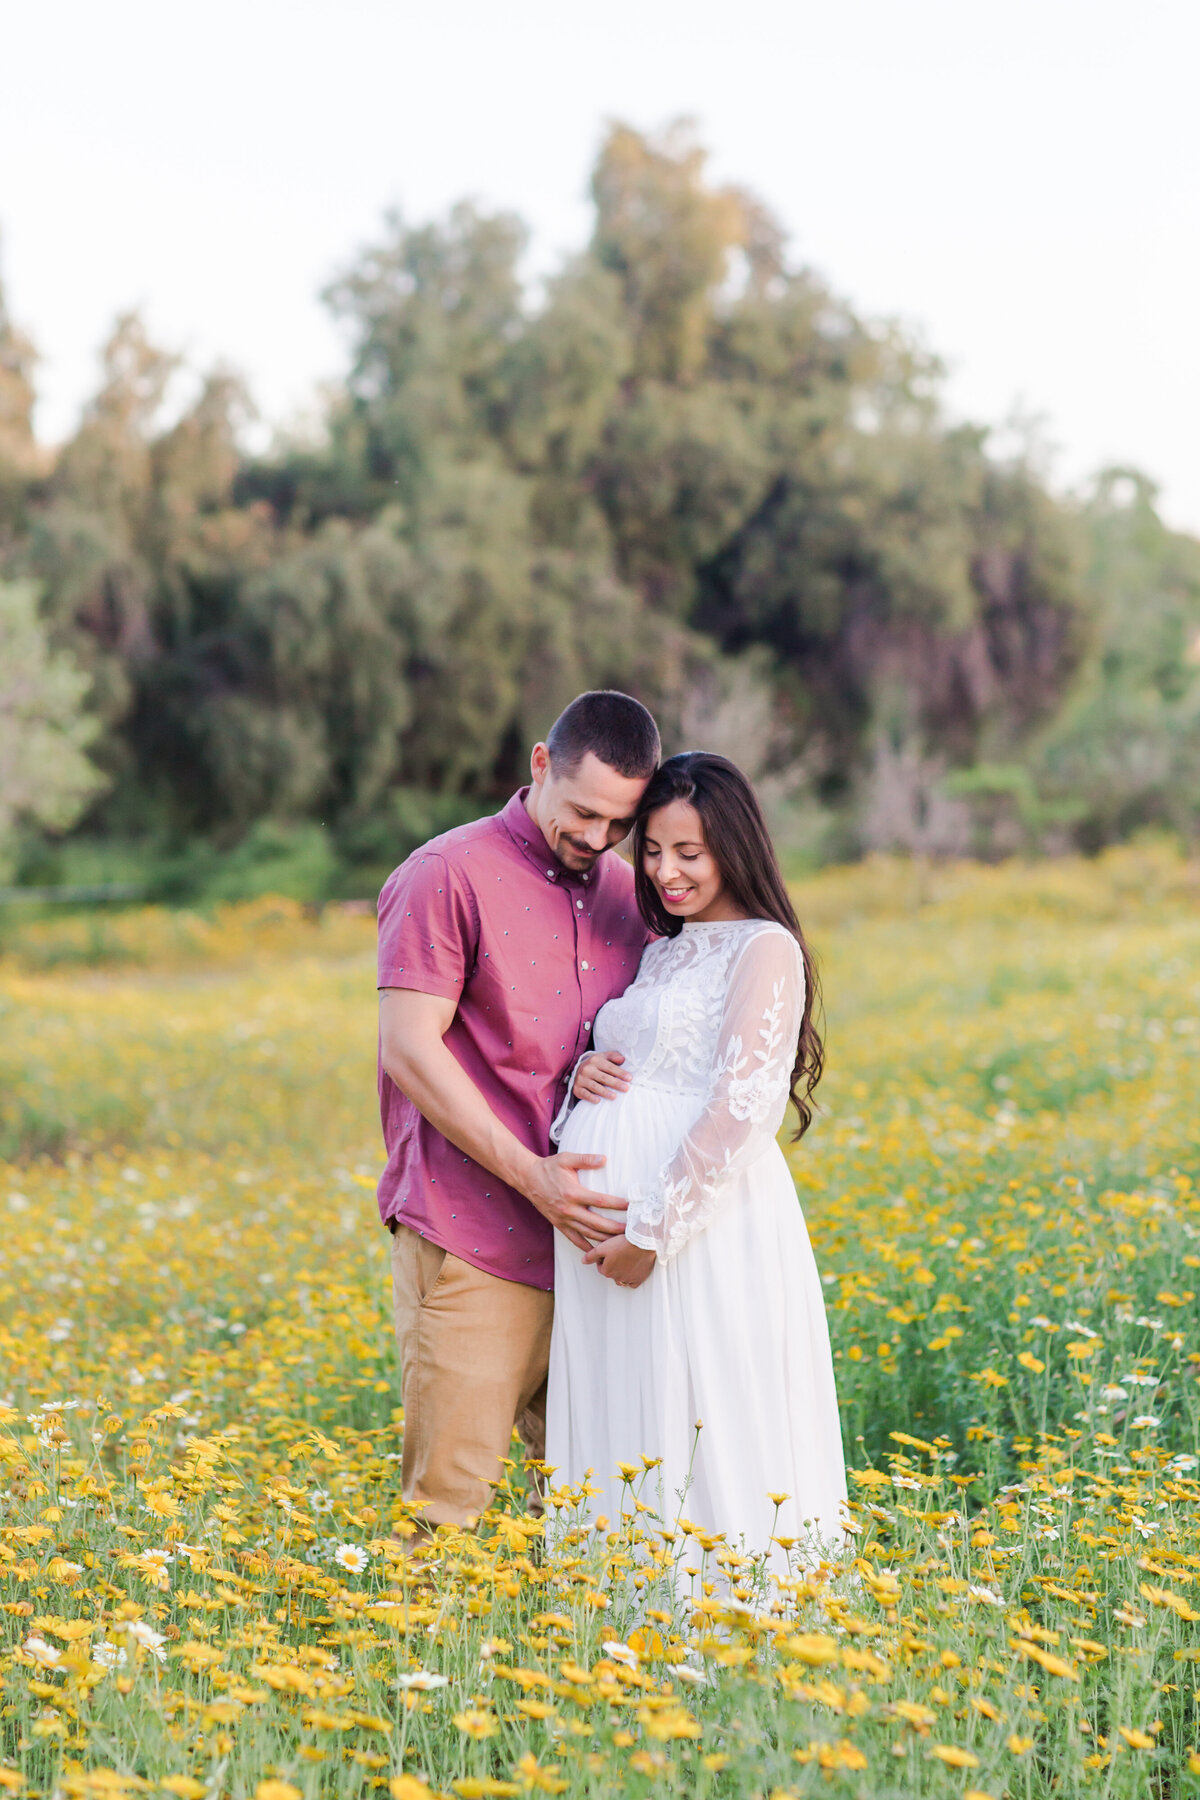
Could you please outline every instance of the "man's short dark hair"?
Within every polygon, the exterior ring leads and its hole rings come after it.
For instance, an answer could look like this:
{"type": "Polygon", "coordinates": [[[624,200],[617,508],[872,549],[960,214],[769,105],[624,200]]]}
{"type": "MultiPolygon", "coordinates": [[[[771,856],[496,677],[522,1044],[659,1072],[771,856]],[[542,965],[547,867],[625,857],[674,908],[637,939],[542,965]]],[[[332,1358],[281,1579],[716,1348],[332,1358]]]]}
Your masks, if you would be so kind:
{"type": "Polygon", "coordinates": [[[658,729],[649,711],[638,701],[620,691],[600,690],[583,693],[571,702],[554,723],[546,741],[553,770],[557,774],[573,774],[589,751],[619,775],[634,779],[646,779],[655,772],[662,752],[658,729]]]}

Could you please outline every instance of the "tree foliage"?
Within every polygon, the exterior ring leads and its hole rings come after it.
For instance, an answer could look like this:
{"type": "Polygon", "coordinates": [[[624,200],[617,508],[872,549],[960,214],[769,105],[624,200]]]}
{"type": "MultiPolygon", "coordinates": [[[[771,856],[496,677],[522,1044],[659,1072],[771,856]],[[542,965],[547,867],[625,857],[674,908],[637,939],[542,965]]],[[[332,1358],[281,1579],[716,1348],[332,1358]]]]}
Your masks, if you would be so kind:
{"type": "Polygon", "coordinates": [[[939,364],[897,329],[863,320],[812,271],[790,261],[780,227],[753,196],[709,182],[703,151],[683,125],[655,137],[614,125],[597,156],[591,243],[533,295],[521,278],[522,223],[462,203],[441,220],[414,226],[396,214],[326,294],[350,345],[346,382],[329,395],[319,429],[255,459],[238,451],[249,402],[235,378],[217,369],[179,403],[179,370],[132,314],[116,322],[95,400],[51,466],[31,436],[32,353],[0,307],[0,541],[8,570],[41,583],[49,641],[86,673],[108,792],[92,809],[93,828],[239,839],[261,820],[324,821],[348,852],[387,861],[438,793],[466,811],[501,796],[521,778],[526,747],[579,687],[620,684],[655,707],[669,745],[706,742],[740,756],[779,806],[820,824],[826,848],[995,849],[1066,833],[1090,844],[1128,831],[1145,816],[1196,830],[1197,715],[1198,547],[1164,528],[1141,478],[1107,476],[1083,506],[1053,497],[1030,456],[1001,457],[985,431],[947,422],[939,403],[939,364]]]}
{"type": "Polygon", "coordinates": [[[89,679],[65,653],[51,651],[38,611],[36,590],[28,583],[0,582],[0,877],[11,871],[18,827],[29,825],[60,831],[75,823],[88,801],[103,785],[103,779],[86,754],[98,727],[82,706],[89,679]]]}
{"type": "Polygon", "coordinates": [[[1136,471],[1114,468],[1100,474],[1085,510],[1090,552],[1087,586],[1097,613],[1094,650],[1084,674],[1036,750],[1034,770],[1040,791],[1054,799],[1076,842],[1093,849],[1149,826],[1166,827],[1194,839],[1200,831],[1200,542],[1168,529],[1157,514],[1155,486],[1136,471]]]}

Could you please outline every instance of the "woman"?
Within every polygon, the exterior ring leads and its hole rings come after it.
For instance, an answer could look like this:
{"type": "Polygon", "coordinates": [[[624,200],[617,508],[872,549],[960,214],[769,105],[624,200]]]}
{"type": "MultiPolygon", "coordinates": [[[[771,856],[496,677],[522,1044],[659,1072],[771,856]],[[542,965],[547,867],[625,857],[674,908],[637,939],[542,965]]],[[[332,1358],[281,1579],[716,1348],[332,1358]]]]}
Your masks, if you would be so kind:
{"type": "Polygon", "coordinates": [[[637,1491],[668,1527],[680,1516],[752,1554],[769,1553],[772,1537],[793,1538],[813,1553],[837,1543],[845,1483],[837,1403],[821,1287],[792,1179],[776,1140],[790,1097],[806,1130],[823,1050],[813,1022],[814,970],[753,790],[732,762],[704,752],[668,759],[646,789],[632,835],[639,908],[658,938],[646,948],[635,983],[596,1016],[593,1051],[581,1061],[554,1131],[563,1150],[602,1153],[608,1160],[587,1180],[629,1201],[625,1233],[582,1254],[556,1233],[556,1303],[549,1376],[547,1458],[559,1482],[581,1483],[590,1470],[595,1512],[615,1519],[631,1503],[617,1466],[662,1458],[637,1491]]]}

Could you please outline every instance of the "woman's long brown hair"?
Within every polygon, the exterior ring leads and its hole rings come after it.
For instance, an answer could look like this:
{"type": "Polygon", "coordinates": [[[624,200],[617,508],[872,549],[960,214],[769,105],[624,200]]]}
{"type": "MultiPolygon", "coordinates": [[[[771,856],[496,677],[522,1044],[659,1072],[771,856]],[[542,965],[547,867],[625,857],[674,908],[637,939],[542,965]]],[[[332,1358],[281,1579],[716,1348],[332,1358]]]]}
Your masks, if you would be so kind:
{"type": "Polygon", "coordinates": [[[667,913],[643,863],[648,817],[655,811],[679,799],[693,806],[700,816],[706,845],[718,866],[726,894],[747,917],[775,921],[791,933],[798,943],[804,964],[805,1000],[791,1082],[791,1098],[799,1117],[798,1139],[810,1127],[814,1109],[810,1099],[824,1069],[824,1046],[813,1019],[820,1009],[820,990],[817,969],[785,885],[771,838],[754,789],[740,769],[726,758],[710,752],[687,752],[666,760],[651,779],[643,795],[634,824],[632,840],[638,907],[648,926],[659,935],[673,937],[681,933],[683,920],[667,913]]]}

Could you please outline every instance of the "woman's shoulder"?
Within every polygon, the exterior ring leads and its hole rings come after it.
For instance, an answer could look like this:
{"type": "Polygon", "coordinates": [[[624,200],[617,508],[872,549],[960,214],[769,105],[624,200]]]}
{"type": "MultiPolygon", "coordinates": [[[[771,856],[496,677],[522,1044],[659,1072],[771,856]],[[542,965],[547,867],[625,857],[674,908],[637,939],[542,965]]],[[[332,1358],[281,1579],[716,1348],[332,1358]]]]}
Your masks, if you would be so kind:
{"type": "Polygon", "coordinates": [[[794,933],[784,925],[772,919],[751,918],[740,922],[731,963],[751,962],[757,965],[779,968],[792,968],[802,957],[799,943],[794,933]]]}
{"type": "Polygon", "coordinates": [[[740,941],[744,944],[761,939],[773,938],[789,944],[796,945],[797,941],[793,931],[775,919],[753,917],[737,921],[740,934],[740,941]]]}

